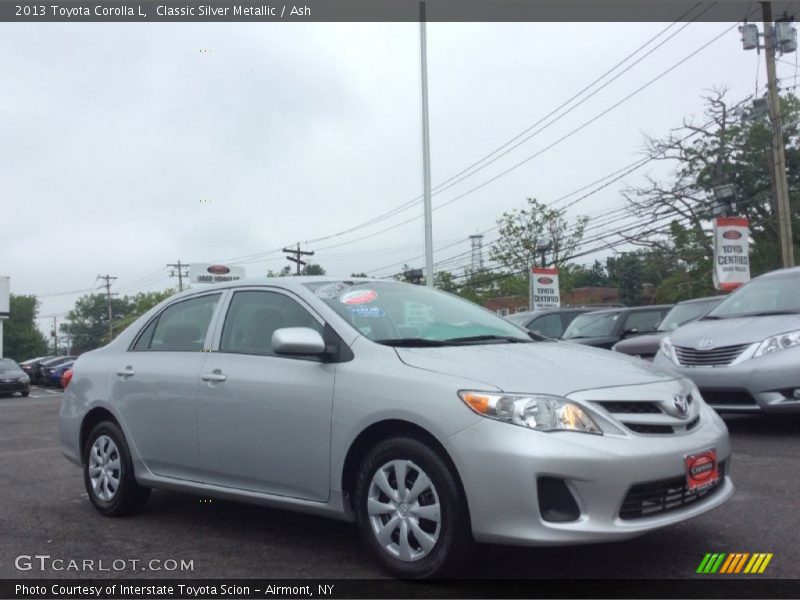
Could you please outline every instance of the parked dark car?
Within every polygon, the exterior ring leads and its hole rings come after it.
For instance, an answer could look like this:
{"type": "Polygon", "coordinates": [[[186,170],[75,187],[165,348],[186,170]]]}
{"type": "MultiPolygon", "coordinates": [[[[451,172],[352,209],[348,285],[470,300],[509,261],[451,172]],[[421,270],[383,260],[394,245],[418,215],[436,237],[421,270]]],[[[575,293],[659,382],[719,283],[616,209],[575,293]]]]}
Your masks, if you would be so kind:
{"type": "Polygon", "coordinates": [[[671,309],[674,305],[653,305],[637,307],[611,309],[586,313],[575,318],[565,331],[562,337],[564,341],[597,347],[609,349],[619,341],[626,338],[656,331],[657,326],[671,309]]]}
{"type": "Polygon", "coordinates": [[[47,355],[29,359],[20,363],[20,366],[25,373],[30,377],[32,383],[36,383],[38,376],[38,368],[41,363],[56,357],[53,355],[47,355]]]}
{"type": "Polygon", "coordinates": [[[720,302],[725,296],[715,296],[688,300],[678,303],[667,315],[659,325],[655,333],[637,336],[628,339],[624,339],[614,345],[612,350],[636,356],[652,361],[659,348],[660,342],[663,337],[685,324],[696,320],[704,315],[720,302]]]}
{"type": "Polygon", "coordinates": [[[607,305],[587,305],[589,306],[568,307],[521,312],[504,317],[509,321],[545,337],[556,339],[560,339],[568,326],[576,317],[582,314],[611,307],[607,305]]]}
{"type": "Polygon", "coordinates": [[[58,356],[39,363],[37,375],[35,382],[40,385],[50,385],[50,374],[53,368],[58,366],[66,362],[75,360],[76,356],[58,356]]]}
{"type": "Polygon", "coordinates": [[[19,393],[23,396],[28,396],[30,389],[30,378],[15,361],[5,358],[0,358],[0,395],[19,393]]]}

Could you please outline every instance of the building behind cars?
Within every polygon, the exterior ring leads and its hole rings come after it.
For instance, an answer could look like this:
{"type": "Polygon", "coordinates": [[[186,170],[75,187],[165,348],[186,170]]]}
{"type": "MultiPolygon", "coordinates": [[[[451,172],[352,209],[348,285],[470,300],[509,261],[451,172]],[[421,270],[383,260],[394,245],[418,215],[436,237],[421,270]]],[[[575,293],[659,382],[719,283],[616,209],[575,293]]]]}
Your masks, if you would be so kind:
{"type": "Polygon", "coordinates": [[[696,383],[707,402],[719,411],[732,412],[800,412],[800,268],[776,270],[755,278],[723,300],[703,317],[678,329],[662,339],[654,364],[689,378],[696,383]]]}
{"type": "Polygon", "coordinates": [[[666,315],[659,325],[655,333],[636,336],[619,341],[611,348],[615,351],[635,356],[652,361],[658,350],[661,339],[666,335],[681,326],[702,317],[722,300],[723,296],[714,296],[683,301],[674,306],[672,310],[666,315]]]}

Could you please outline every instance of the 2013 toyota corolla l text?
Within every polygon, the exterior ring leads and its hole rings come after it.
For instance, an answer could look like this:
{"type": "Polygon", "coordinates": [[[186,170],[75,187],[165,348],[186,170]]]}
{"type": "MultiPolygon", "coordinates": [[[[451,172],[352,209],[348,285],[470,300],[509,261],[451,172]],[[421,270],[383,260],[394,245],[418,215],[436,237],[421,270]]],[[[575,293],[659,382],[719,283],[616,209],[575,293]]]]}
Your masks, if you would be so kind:
{"type": "Polygon", "coordinates": [[[76,361],[60,414],[60,433],[65,455],[82,467],[90,500],[101,514],[120,517],[142,506],[151,488],[164,488],[306,511],[357,522],[366,544],[393,574],[408,577],[442,576],[460,565],[475,541],[527,545],[557,545],[625,539],[702,514],[726,501],[735,489],[729,477],[730,445],[726,427],[689,380],[657,369],[638,359],[577,345],[531,339],[527,332],[474,304],[438,290],[397,282],[297,277],[238,281],[209,286],[174,296],[148,312],[106,347],[84,354],[76,361]]]}

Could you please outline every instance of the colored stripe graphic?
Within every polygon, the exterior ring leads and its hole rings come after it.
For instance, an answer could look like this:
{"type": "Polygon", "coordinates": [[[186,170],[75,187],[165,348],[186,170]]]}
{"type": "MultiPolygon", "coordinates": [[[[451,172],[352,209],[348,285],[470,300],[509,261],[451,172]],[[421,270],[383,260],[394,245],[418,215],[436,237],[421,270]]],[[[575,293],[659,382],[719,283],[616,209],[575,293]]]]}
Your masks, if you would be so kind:
{"type": "Polygon", "coordinates": [[[768,553],[763,561],[759,570],[758,573],[763,573],[771,560],[773,556],[773,553],[768,553]]]}
{"type": "Polygon", "coordinates": [[[740,557],[740,554],[735,554],[733,553],[728,555],[728,557],[723,564],[720,570],[720,573],[729,573],[731,566],[737,562],[740,557]]]}
{"type": "Polygon", "coordinates": [[[706,553],[703,559],[697,569],[696,573],[705,573],[705,569],[712,555],[710,553],[706,553]]]}
{"type": "Polygon", "coordinates": [[[743,553],[735,568],[732,572],[736,573],[740,573],[750,555],[749,553],[743,553]]]}
{"type": "Polygon", "coordinates": [[[710,573],[716,573],[721,565],[726,555],[726,553],[720,553],[715,563],[711,566],[710,573]]]}

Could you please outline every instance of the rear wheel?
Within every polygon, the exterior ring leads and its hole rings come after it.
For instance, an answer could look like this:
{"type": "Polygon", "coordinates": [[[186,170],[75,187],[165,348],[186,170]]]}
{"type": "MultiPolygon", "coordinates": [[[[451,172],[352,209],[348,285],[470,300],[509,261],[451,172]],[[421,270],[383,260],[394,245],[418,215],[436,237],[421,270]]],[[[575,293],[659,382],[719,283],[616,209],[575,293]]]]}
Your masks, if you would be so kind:
{"type": "Polygon", "coordinates": [[[28,390],[26,391],[21,392],[21,396],[24,397],[28,397],[30,393],[30,391],[28,390]]]}
{"type": "Polygon", "coordinates": [[[135,478],[130,451],[120,428],[114,422],[106,421],[96,425],[89,435],[84,451],[84,481],[87,492],[92,503],[101,514],[112,517],[125,516],[141,508],[147,501],[150,489],[139,485],[135,478]]]}
{"type": "Polygon", "coordinates": [[[357,522],[363,538],[374,554],[393,575],[409,578],[433,578],[454,574],[469,555],[474,543],[472,538],[466,500],[452,469],[440,456],[425,443],[414,438],[402,437],[387,440],[374,447],[364,459],[355,488],[357,522]]]}

